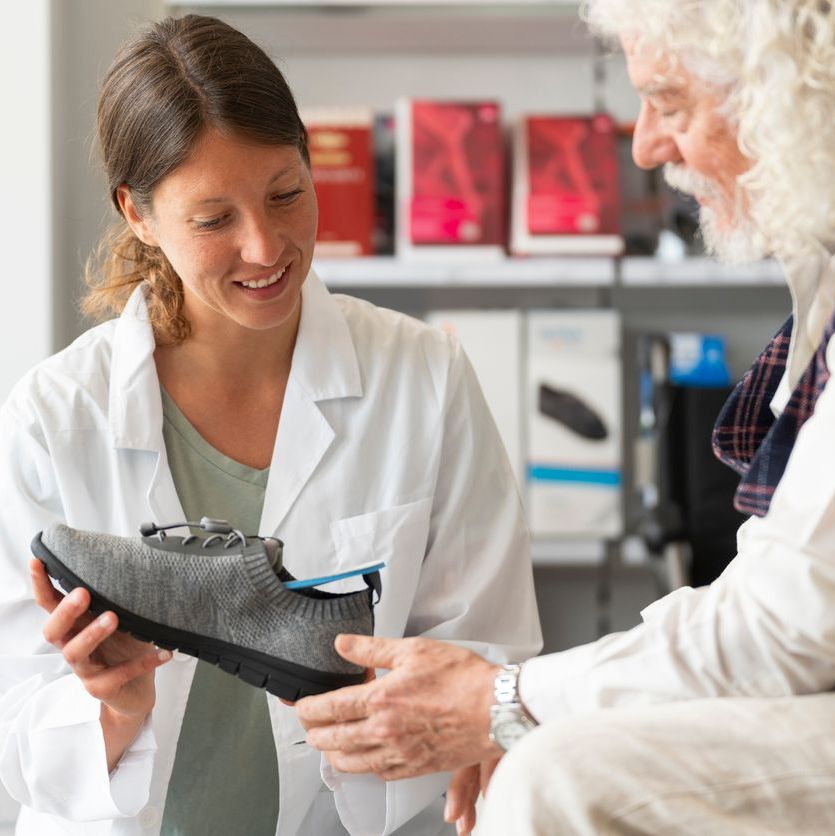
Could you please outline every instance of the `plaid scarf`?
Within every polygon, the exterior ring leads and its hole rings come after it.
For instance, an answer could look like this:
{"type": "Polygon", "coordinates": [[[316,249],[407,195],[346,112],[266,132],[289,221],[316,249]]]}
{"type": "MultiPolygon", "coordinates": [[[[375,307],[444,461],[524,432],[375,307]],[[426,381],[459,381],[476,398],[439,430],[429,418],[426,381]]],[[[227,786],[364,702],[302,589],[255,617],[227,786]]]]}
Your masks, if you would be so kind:
{"type": "Polygon", "coordinates": [[[782,414],[776,420],[769,407],[785,370],[794,318],[787,320],[729,396],[715,424],[712,439],[713,451],[718,459],[738,472],[742,477],[733,503],[740,512],[760,516],[766,516],[774,492],[782,476],[800,429],[811,414],[830,374],[825,361],[826,348],[835,328],[835,314],[827,323],[821,343],[795,388],[782,414]]]}

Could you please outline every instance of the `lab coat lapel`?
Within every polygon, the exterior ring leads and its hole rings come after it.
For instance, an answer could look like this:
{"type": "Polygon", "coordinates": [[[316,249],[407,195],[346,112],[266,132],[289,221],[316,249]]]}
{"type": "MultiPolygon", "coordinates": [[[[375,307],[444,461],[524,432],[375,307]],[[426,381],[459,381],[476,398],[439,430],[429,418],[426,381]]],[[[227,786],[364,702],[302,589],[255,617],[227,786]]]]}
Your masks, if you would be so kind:
{"type": "Polygon", "coordinates": [[[319,402],[346,397],[361,397],[362,389],[358,360],[349,328],[340,307],[312,271],[303,288],[300,324],[278,430],[265,497],[260,534],[274,535],[334,441],[336,434],[319,407],[319,402]]]}
{"type": "Polygon", "coordinates": [[[163,415],[159,382],[154,361],[155,339],[148,315],[144,286],[140,285],[130,297],[117,323],[114,338],[109,409],[110,426],[115,448],[134,450],[138,456],[147,457],[148,477],[146,496],[149,518],[158,523],[174,522],[185,518],[167,461],[162,432],[163,415]]]}

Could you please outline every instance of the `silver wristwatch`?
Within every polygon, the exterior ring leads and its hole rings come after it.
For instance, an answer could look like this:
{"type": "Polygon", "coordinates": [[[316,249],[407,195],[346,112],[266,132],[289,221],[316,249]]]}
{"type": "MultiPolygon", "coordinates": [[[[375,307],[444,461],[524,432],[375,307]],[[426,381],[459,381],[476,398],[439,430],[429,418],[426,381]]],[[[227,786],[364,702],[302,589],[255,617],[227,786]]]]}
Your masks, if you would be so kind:
{"type": "Polygon", "coordinates": [[[517,740],[536,727],[537,723],[524,708],[519,699],[517,683],[521,666],[517,664],[503,666],[501,672],[496,676],[494,688],[495,703],[491,708],[491,718],[490,739],[507,751],[517,740]]]}

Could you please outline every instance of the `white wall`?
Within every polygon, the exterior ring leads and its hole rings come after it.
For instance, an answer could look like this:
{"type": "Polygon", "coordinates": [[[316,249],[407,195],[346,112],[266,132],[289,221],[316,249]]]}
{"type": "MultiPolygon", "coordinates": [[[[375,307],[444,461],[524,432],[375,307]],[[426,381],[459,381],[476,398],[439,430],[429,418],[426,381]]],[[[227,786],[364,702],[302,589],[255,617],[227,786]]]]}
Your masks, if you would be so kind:
{"type": "MultiPolygon", "coordinates": [[[[10,388],[25,370],[48,354],[52,346],[51,309],[52,259],[50,127],[50,37],[48,0],[27,0],[4,14],[8,35],[0,54],[0,75],[4,80],[5,130],[0,132],[0,157],[2,161],[2,200],[0,204],[0,244],[4,257],[4,303],[0,312],[0,400],[4,399],[10,388]]],[[[11,834],[17,809],[0,785],[0,834],[11,834]]]]}
{"type": "Polygon", "coordinates": [[[3,161],[0,209],[0,244],[4,258],[4,303],[0,312],[0,400],[4,399],[12,385],[26,369],[48,354],[51,348],[51,293],[52,259],[50,127],[50,51],[49,0],[28,0],[15,5],[14,11],[4,10],[7,37],[0,53],[0,75],[3,79],[5,129],[0,134],[0,157],[3,161]]]}

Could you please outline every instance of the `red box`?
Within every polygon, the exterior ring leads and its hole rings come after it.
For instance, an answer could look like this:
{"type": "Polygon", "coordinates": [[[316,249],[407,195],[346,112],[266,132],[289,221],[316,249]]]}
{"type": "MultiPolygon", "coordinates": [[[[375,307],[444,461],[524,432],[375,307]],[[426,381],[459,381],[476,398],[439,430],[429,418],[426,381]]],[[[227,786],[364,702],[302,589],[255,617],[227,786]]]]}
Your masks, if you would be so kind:
{"type": "Polygon", "coordinates": [[[369,255],[373,252],[372,238],[374,229],[374,166],[372,136],[373,118],[372,113],[363,109],[358,111],[309,111],[302,115],[308,130],[312,175],[319,206],[319,224],[317,234],[315,255],[338,257],[369,255]]]}
{"type": "Polygon", "coordinates": [[[411,124],[410,139],[410,193],[408,203],[408,227],[410,243],[417,245],[503,245],[506,239],[505,230],[506,204],[505,189],[504,148],[499,105],[494,102],[458,102],[410,101],[409,106],[411,124]]]}
{"type": "Polygon", "coordinates": [[[609,115],[597,115],[589,118],[567,118],[551,116],[537,116],[527,118],[528,152],[528,231],[532,234],[618,234],[620,229],[619,180],[617,160],[617,138],[615,124],[609,115]]]}
{"type": "Polygon", "coordinates": [[[623,248],[620,219],[620,199],[617,130],[613,119],[605,113],[586,117],[569,117],[554,115],[533,115],[525,117],[517,130],[514,151],[514,189],[512,235],[512,250],[518,253],[582,253],[619,254],[623,248]]]}

